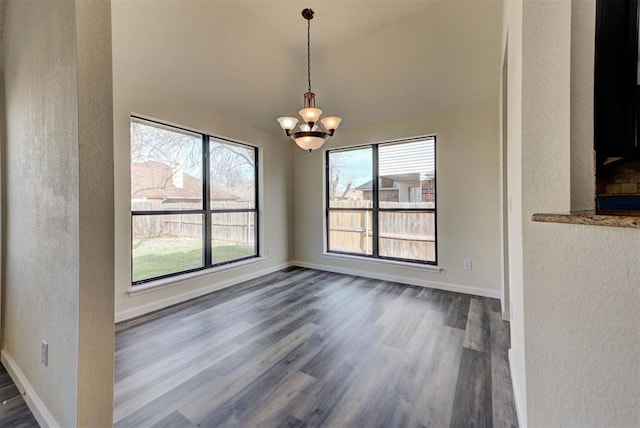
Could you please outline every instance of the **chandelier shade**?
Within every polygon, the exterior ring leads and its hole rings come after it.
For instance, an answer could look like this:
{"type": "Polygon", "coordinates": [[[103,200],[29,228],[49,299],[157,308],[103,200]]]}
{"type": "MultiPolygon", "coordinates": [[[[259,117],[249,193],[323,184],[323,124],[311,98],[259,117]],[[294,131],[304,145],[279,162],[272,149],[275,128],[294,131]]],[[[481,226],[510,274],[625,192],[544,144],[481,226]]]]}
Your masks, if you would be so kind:
{"type": "Polygon", "coordinates": [[[322,110],[317,108],[304,108],[299,111],[300,115],[305,122],[309,123],[313,123],[317,122],[322,113],[322,110]]]}
{"type": "Polygon", "coordinates": [[[336,116],[330,116],[320,119],[323,111],[315,106],[315,95],[311,90],[311,67],[310,44],[310,21],[314,15],[313,10],[307,8],[302,11],[302,15],[307,21],[307,42],[308,90],[304,95],[303,109],[299,110],[299,114],[302,119],[302,123],[298,126],[299,118],[285,116],[276,118],[280,125],[285,131],[286,135],[292,138],[298,146],[310,152],[321,147],[328,138],[333,136],[342,119],[336,116]]]}
{"type": "MultiPolygon", "coordinates": [[[[301,135],[294,140],[299,147],[305,150],[311,151],[320,148],[324,144],[325,140],[321,132],[305,133],[310,135],[301,135]],[[313,134],[321,134],[319,135],[311,135],[313,134]]],[[[306,134],[304,133],[298,133],[301,134],[306,134]]]]}
{"type": "Polygon", "coordinates": [[[330,117],[326,117],[321,120],[322,125],[329,131],[331,135],[333,135],[333,131],[338,128],[339,125],[342,120],[340,117],[334,116],[328,116],[330,117]]]}
{"type": "Polygon", "coordinates": [[[291,130],[295,128],[295,127],[299,121],[300,120],[294,117],[279,117],[277,120],[280,124],[283,129],[287,130],[287,129],[291,130]]]}

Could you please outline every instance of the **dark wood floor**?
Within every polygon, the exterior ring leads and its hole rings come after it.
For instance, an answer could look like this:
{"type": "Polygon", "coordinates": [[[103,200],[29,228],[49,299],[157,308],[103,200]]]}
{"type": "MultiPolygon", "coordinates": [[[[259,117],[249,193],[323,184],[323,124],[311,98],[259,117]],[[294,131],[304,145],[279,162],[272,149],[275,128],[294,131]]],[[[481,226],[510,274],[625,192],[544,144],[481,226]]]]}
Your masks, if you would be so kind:
{"type": "Polygon", "coordinates": [[[293,268],[262,277],[141,319],[117,325],[114,419],[115,427],[279,427],[283,426],[382,427],[513,427],[517,425],[507,356],[509,326],[502,320],[496,300],[300,268],[293,268]]]}
{"type": "Polygon", "coordinates": [[[38,427],[38,423],[33,416],[12,380],[4,367],[0,363],[0,427],[31,428],[38,427]]]}

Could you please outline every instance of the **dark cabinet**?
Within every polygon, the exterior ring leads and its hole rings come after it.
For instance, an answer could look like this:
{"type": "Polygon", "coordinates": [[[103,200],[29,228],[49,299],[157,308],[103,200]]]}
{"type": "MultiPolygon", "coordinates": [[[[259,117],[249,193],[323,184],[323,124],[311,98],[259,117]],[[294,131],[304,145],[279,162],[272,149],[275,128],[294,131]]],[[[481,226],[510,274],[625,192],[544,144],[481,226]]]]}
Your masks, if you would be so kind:
{"type": "Polygon", "coordinates": [[[638,5],[636,0],[597,0],[596,5],[594,103],[594,141],[598,168],[618,158],[638,158],[640,154],[638,147],[638,128],[639,122],[638,83],[638,5]]]}

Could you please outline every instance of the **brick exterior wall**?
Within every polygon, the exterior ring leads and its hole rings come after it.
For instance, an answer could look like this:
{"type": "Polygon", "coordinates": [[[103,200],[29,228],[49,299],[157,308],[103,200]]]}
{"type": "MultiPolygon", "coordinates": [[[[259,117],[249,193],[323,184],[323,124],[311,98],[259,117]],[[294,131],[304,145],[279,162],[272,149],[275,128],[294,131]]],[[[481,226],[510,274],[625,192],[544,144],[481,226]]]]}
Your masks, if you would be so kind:
{"type": "Polygon", "coordinates": [[[426,180],[421,182],[422,190],[422,202],[435,202],[435,180],[426,180]]]}
{"type": "MultiPolygon", "coordinates": [[[[398,189],[381,189],[379,192],[380,202],[399,202],[399,196],[398,189]]],[[[372,200],[372,190],[364,190],[363,193],[363,200],[372,200]]]]}

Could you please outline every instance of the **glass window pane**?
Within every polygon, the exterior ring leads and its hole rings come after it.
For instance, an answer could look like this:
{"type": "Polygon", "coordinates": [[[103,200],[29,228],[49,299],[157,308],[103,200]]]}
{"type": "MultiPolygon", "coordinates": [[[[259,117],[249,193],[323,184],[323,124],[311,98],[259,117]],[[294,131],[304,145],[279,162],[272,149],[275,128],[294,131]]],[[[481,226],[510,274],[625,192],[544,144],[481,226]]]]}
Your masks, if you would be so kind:
{"type": "Polygon", "coordinates": [[[380,211],[379,216],[379,256],[435,262],[436,258],[435,249],[435,212],[408,212],[402,211],[390,212],[380,211]]]}
{"type": "Polygon", "coordinates": [[[379,208],[435,208],[435,140],[432,136],[423,140],[400,143],[381,144],[378,151],[379,167],[379,208]]]}
{"type": "Polygon", "coordinates": [[[255,194],[255,149],[251,147],[210,139],[210,203],[212,209],[240,209],[256,207],[255,194]]]}
{"type": "Polygon", "coordinates": [[[328,180],[329,208],[372,208],[372,147],[356,149],[350,150],[333,151],[329,153],[328,180]]]}
{"type": "Polygon", "coordinates": [[[131,124],[131,202],[133,211],[160,210],[202,209],[202,136],[164,126],[151,124],[137,119],[132,119],[131,124]]]}
{"type": "Polygon", "coordinates": [[[371,255],[373,251],[372,240],[372,215],[371,211],[330,211],[329,216],[329,233],[328,242],[330,251],[335,251],[359,254],[371,255]]]}
{"type": "Polygon", "coordinates": [[[203,215],[199,214],[173,214],[171,215],[148,215],[132,217],[132,281],[137,281],[201,267],[203,266],[203,237],[202,233],[203,215]]]}
{"type": "Polygon", "coordinates": [[[212,264],[216,264],[228,261],[257,255],[257,250],[255,236],[255,213],[251,212],[235,212],[231,213],[212,213],[211,217],[212,227],[212,264]]]}

